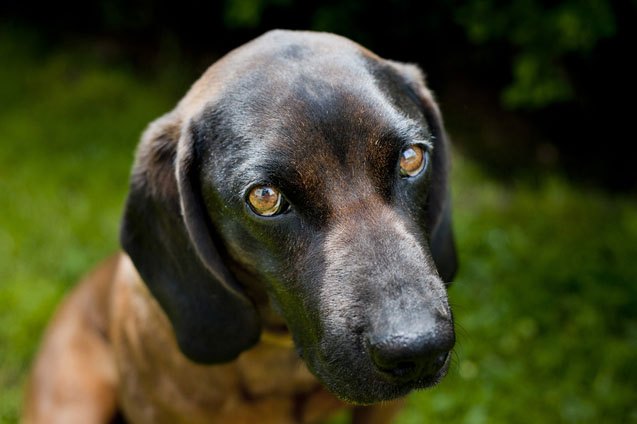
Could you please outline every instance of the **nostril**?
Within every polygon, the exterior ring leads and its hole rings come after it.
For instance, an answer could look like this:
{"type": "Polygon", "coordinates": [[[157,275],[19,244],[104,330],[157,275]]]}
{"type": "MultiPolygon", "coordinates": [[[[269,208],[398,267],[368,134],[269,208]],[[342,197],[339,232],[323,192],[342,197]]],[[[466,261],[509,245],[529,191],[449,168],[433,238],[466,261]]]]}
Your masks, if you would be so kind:
{"type": "Polygon", "coordinates": [[[415,362],[407,361],[403,361],[396,364],[393,368],[386,369],[378,368],[382,371],[393,376],[394,377],[400,379],[409,378],[412,376],[417,374],[417,365],[415,362]]]}
{"type": "Polygon", "coordinates": [[[385,374],[393,379],[409,379],[418,374],[418,366],[417,362],[400,354],[400,352],[385,343],[377,344],[369,342],[368,345],[370,356],[375,366],[381,373],[385,374]]]}
{"type": "Polygon", "coordinates": [[[431,361],[425,371],[425,374],[429,375],[433,375],[437,373],[445,364],[450,356],[450,351],[441,352],[433,356],[431,361]]]}
{"type": "Polygon", "coordinates": [[[367,341],[368,348],[371,359],[378,371],[392,379],[405,381],[412,380],[425,376],[434,376],[442,369],[447,361],[451,347],[444,343],[440,346],[428,338],[418,337],[407,339],[399,337],[387,338],[377,341],[371,336],[367,341]]]}

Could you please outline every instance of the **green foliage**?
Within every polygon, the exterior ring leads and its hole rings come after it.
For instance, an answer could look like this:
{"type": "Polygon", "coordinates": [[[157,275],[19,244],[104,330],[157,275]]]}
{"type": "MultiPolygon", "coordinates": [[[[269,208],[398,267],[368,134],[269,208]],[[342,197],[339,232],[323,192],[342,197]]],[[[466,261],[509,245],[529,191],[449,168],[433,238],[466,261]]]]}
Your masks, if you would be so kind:
{"type": "Polygon", "coordinates": [[[262,14],[267,7],[272,7],[289,6],[294,0],[224,0],[223,21],[228,28],[256,28],[261,24],[262,14]]]}
{"type": "MultiPolygon", "coordinates": [[[[573,186],[556,176],[541,177],[538,182],[520,181],[507,185],[489,178],[473,163],[456,154],[454,177],[454,217],[462,270],[450,292],[458,326],[458,344],[451,374],[435,389],[413,394],[397,423],[448,422],[477,423],[544,422],[625,422],[637,420],[637,266],[637,202],[573,186]]],[[[62,296],[86,270],[117,248],[118,223],[135,145],[142,130],[149,121],[171,108],[191,77],[168,72],[141,78],[121,66],[103,62],[98,54],[76,49],[66,53],[42,54],[34,42],[0,33],[0,125],[0,335],[0,422],[16,423],[26,373],[45,324],[62,296]]]]}
{"type": "Polygon", "coordinates": [[[571,54],[585,56],[591,53],[600,40],[613,36],[615,32],[615,18],[610,2],[603,0],[588,0],[584,1],[570,0],[547,5],[542,0],[517,0],[504,2],[495,0],[470,0],[457,10],[456,19],[465,29],[470,40],[477,45],[494,44],[507,44],[513,48],[516,53],[513,60],[513,81],[503,93],[503,100],[505,105],[513,108],[517,107],[538,108],[557,102],[571,100],[575,94],[568,74],[564,68],[564,59],[571,54]]]}
{"type": "Polygon", "coordinates": [[[226,0],[224,11],[224,22],[230,27],[256,27],[259,23],[264,1],[262,0],[226,0]]]}

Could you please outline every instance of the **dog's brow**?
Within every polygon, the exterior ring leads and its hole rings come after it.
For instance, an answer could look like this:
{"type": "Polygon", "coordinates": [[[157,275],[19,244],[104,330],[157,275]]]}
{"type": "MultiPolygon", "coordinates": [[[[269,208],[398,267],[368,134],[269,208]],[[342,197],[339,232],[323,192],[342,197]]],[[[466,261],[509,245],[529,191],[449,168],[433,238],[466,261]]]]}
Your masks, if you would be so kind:
{"type": "Polygon", "coordinates": [[[420,143],[425,145],[428,149],[433,150],[434,146],[434,137],[429,131],[416,121],[407,117],[403,117],[399,130],[400,137],[408,144],[420,143]]]}
{"type": "Polygon", "coordinates": [[[271,184],[280,184],[281,180],[286,178],[283,174],[291,170],[290,163],[284,160],[280,160],[262,157],[257,159],[246,161],[241,168],[240,176],[242,188],[241,192],[245,193],[250,187],[256,183],[271,184]]]}

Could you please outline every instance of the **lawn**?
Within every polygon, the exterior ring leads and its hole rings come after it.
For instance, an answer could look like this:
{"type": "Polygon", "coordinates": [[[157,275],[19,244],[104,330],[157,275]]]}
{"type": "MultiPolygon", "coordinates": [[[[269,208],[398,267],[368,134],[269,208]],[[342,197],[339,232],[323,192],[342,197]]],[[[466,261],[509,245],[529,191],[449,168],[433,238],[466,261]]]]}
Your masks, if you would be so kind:
{"type": "MultiPolygon", "coordinates": [[[[454,219],[462,269],[449,292],[457,321],[458,343],[451,372],[438,388],[413,394],[397,423],[448,422],[456,423],[637,422],[637,203],[634,199],[572,184],[556,174],[538,175],[506,181],[492,179],[479,165],[457,152],[453,171],[454,219]]],[[[134,148],[142,130],[149,121],[170,109],[187,87],[192,74],[177,73],[178,65],[143,74],[121,62],[105,59],[103,50],[75,46],[51,52],[26,35],[0,34],[0,212],[0,422],[17,422],[25,376],[45,324],[62,296],[86,270],[117,247],[117,231],[134,148]]]]}

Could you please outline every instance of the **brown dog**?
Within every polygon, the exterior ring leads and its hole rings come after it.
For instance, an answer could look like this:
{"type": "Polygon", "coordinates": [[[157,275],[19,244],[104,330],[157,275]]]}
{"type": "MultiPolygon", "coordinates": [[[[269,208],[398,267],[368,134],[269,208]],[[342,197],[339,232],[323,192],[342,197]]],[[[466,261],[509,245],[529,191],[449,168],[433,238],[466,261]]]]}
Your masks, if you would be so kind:
{"type": "Polygon", "coordinates": [[[338,409],[358,404],[353,415],[356,422],[389,422],[398,403],[373,406],[378,402],[398,398],[412,390],[433,385],[445,374],[454,342],[453,322],[445,287],[455,273],[456,261],[447,196],[447,147],[439,112],[416,67],[382,59],[349,40],[331,34],[273,31],[234,51],[213,65],[173,110],[150,125],[139,146],[123,221],[121,238],[124,251],[105,261],[77,287],[63,304],[48,329],[32,373],[24,409],[24,423],[100,423],[115,419],[139,423],[291,423],[320,421],[338,409]]]}

